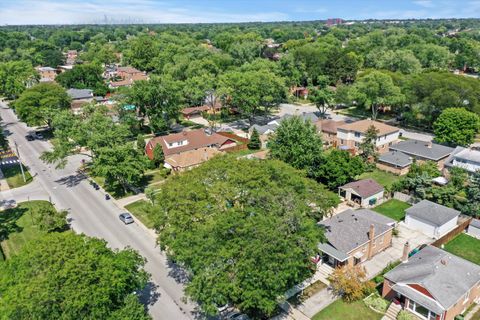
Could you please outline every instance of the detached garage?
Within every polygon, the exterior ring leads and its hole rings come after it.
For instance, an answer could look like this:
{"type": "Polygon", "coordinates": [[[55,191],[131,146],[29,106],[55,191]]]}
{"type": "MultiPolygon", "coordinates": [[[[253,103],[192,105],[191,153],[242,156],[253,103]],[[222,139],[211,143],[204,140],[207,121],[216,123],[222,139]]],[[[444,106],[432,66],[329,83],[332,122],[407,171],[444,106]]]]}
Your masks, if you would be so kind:
{"type": "Polygon", "coordinates": [[[423,200],[406,210],[405,223],[409,228],[419,231],[433,238],[438,239],[457,226],[458,217],[460,213],[459,211],[443,206],[427,200],[423,200]]]}

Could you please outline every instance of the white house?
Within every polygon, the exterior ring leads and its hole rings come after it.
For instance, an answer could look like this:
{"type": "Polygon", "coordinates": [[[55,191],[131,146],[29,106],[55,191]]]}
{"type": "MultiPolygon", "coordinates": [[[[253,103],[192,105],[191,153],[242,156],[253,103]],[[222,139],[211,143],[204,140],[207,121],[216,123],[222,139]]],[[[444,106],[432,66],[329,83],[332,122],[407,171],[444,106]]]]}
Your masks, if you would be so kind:
{"type": "Polygon", "coordinates": [[[356,151],[364,139],[367,131],[373,125],[377,130],[377,140],[376,142],[377,150],[381,153],[387,152],[389,148],[394,142],[398,141],[399,135],[399,128],[388,125],[381,122],[367,119],[341,125],[337,127],[337,144],[341,147],[347,147],[356,151]]]}
{"type": "Polygon", "coordinates": [[[480,170],[480,151],[462,147],[456,147],[445,163],[445,167],[449,168],[452,167],[459,167],[464,169],[471,173],[473,173],[480,170]]]}
{"type": "Polygon", "coordinates": [[[364,208],[371,207],[383,201],[384,193],[384,187],[372,179],[364,179],[348,183],[340,187],[339,188],[339,196],[345,200],[351,202],[355,203],[359,205],[364,208]]]}
{"type": "Polygon", "coordinates": [[[468,227],[467,232],[468,234],[472,236],[480,239],[480,220],[476,219],[472,219],[468,227]]]}
{"type": "Polygon", "coordinates": [[[433,238],[438,239],[453,229],[457,226],[458,217],[460,213],[459,211],[446,207],[427,200],[422,200],[406,210],[405,223],[411,229],[417,230],[433,238]]]}

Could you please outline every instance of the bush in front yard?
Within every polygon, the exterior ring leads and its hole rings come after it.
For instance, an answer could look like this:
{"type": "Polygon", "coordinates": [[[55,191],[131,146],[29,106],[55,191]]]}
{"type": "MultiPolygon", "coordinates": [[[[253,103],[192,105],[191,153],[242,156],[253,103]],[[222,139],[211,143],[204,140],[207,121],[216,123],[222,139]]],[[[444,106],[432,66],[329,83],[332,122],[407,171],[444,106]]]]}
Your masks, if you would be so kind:
{"type": "Polygon", "coordinates": [[[397,320],[417,320],[418,318],[411,313],[407,311],[403,310],[401,310],[397,316],[397,320]]]}
{"type": "Polygon", "coordinates": [[[384,299],[376,292],[364,299],[365,304],[369,307],[381,313],[385,313],[387,310],[389,303],[388,301],[384,299]]]}

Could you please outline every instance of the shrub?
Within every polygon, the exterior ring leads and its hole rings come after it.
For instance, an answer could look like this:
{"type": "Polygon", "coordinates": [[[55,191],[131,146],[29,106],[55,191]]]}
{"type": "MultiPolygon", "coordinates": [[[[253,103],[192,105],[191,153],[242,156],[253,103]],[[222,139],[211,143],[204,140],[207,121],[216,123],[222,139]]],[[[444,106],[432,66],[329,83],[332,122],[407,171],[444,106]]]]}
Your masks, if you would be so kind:
{"type": "Polygon", "coordinates": [[[365,304],[369,307],[380,313],[385,313],[387,310],[389,303],[389,302],[381,297],[378,293],[377,291],[366,298],[364,300],[365,304]]]}
{"type": "Polygon", "coordinates": [[[397,320],[417,320],[418,318],[409,312],[404,310],[401,310],[397,316],[397,320]]]}

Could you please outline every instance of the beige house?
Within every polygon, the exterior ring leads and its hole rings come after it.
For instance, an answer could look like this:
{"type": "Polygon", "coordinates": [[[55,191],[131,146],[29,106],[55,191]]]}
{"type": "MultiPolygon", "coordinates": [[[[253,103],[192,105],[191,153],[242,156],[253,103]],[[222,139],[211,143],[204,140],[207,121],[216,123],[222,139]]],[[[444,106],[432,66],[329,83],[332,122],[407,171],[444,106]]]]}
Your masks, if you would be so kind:
{"type": "Polygon", "coordinates": [[[354,210],[349,209],[319,223],[319,225],[324,229],[324,233],[327,239],[327,243],[319,243],[318,248],[321,253],[321,261],[332,267],[347,266],[352,266],[357,265],[371,259],[372,257],[388,248],[392,245],[392,237],[395,221],[368,209],[354,210]]]}
{"type": "Polygon", "coordinates": [[[337,130],[338,126],[344,125],[346,121],[337,121],[326,119],[325,119],[315,122],[315,124],[317,128],[317,132],[322,135],[321,136],[325,147],[336,147],[338,143],[337,140],[337,130]]]}
{"type": "Polygon", "coordinates": [[[175,172],[180,172],[191,169],[209,160],[215,156],[222,153],[222,152],[214,148],[207,147],[203,148],[187,151],[179,154],[174,154],[170,156],[165,158],[164,165],[165,168],[168,168],[175,172]]]}
{"type": "Polygon", "coordinates": [[[392,144],[398,141],[399,137],[399,128],[391,126],[381,122],[367,119],[337,126],[337,140],[338,146],[342,149],[351,149],[358,153],[358,148],[365,138],[365,134],[370,127],[373,126],[377,129],[377,138],[376,145],[378,153],[383,153],[387,152],[392,144]]]}

